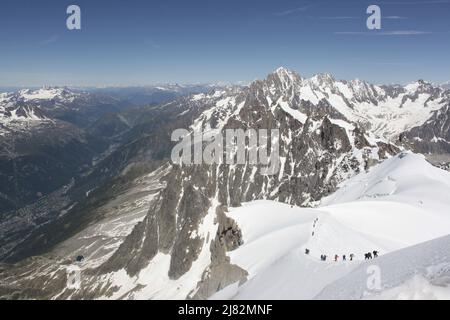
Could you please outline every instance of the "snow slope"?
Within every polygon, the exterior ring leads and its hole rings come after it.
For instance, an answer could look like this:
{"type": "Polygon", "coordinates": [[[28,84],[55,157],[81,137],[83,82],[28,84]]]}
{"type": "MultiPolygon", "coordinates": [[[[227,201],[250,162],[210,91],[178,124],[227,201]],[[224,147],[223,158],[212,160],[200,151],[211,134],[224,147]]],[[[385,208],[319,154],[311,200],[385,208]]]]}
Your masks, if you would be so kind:
{"type": "Polygon", "coordinates": [[[321,293],[314,298],[319,299],[450,299],[450,236],[446,236],[382,256],[371,262],[363,263],[347,275],[325,287],[321,293]],[[374,266],[379,270],[380,287],[376,288],[368,288],[367,284],[368,276],[374,266]]]}
{"type": "Polygon", "coordinates": [[[434,285],[427,282],[432,268],[438,273],[450,263],[449,238],[443,238],[436,242],[422,243],[450,234],[450,173],[431,166],[421,155],[405,153],[385,161],[368,172],[359,175],[343,183],[338,191],[324,200],[320,207],[313,209],[304,209],[269,201],[255,201],[233,209],[229,214],[242,229],[244,245],[229,253],[231,261],[249,272],[249,280],[239,287],[234,284],[217,293],[211,298],[258,299],[305,299],[320,298],[329,299],[366,298],[367,266],[376,261],[385,275],[382,289],[394,290],[386,292],[377,292],[375,298],[392,297],[403,297],[405,293],[415,295],[411,288],[419,288],[418,296],[439,298],[446,297],[445,292],[433,293],[434,285]],[[374,250],[379,250],[382,256],[365,264],[363,254],[374,250]],[[350,253],[356,254],[354,261],[341,261],[344,254],[348,257],[350,253]],[[319,261],[323,253],[329,257],[326,262],[319,261]],[[339,255],[339,262],[332,261],[335,254],[339,255]],[[430,248],[430,253],[422,252],[423,248],[430,248]],[[310,249],[310,255],[305,255],[305,248],[310,249]],[[423,276],[413,278],[417,272],[423,276]]]}

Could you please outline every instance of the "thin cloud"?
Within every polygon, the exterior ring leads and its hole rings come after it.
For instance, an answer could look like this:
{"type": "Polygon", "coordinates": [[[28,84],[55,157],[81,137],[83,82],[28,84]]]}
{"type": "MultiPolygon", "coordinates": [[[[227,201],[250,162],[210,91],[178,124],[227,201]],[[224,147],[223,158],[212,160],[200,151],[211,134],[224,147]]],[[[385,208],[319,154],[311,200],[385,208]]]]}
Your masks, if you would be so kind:
{"type": "MultiPolygon", "coordinates": [[[[359,16],[361,17],[353,16],[322,16],[324,17],[319,17],[320,19],[331,20],[353,20],[366,19],[366,16],[359,16]]],[[[407,17],[397,16],[382,16],[382,19],[395,20],[404,19],[408,19],[407,17]]]]}
{"type": "Polygon", "coordinates": [[[382,19],[386,19],[397,20],[404,19],[408,19],[407,17],[399,16],[382,16],[382,19]]]}
{"type": "Polygon", "coordinates": [[[379,62],[371,62],[377,65],[386,66],[400,66],[409,65],[408,63],[400,62],[386,62],[383,61],[379,62]]]}
{"type": "Polygon", "coordinates": [[[44,40],[39,43],[39,45],[44,46],[57,42],[59,39],[60,38],[59,35],[55,34],[56,35],[53,35],[47,39],[44,40]]]}
{"type": "Polygon", "coordinates": [[[396,30],[394,31],[384,31],[378,32],[380,31],[359,32],[348,31],[338,32],[334,32],[334,34],[339,35],[351,35],[372,36],[413,36],[431,34],[431,32],[422,31],[410,30],[396,30]]]}
{"type": "Polygon", "coordinates": [[[333,20],[343,20],[360,19],[364,19],[364,17],[347,16],[325,16],[323,17],[319,17],[320,19],[333,20]]]}
{"type": "MultiPolygon", "coordinates": [[[[332,17],[332,16],[330,17],[319,17],[319,19],[332,20],[353,20],[366,19],[366,16],[357,17],[345,16],[338,16],[332,17]]],[[[407,17],[393,16],[382,16],[382,19],[394,20],[407,19],[408,19],[407,17]]]]}
{"type": "Polygon", "coordinates": [[[300,12],[303,12],[314,6],[312,3],[311,5],[307,5],[305,6],[292,9],[287,10],[280,12],[275,13],[276,16],[284,16],[289,15],[300,12]]]}
{"type": "Polygon", "coordinates": [[[148,48],[157,49],[161,49],[162,46],[157,42],[152,39],[148,38],[144,40],[144,43],[148,46],[150,47],[148,48]]]}
{"type": "Polygon", "coordinates": [[[157,49],[161,49],[161,45],[158,43],[152,40],[149,40],[149,44],[150,44],[152,48],[157,49]]]}

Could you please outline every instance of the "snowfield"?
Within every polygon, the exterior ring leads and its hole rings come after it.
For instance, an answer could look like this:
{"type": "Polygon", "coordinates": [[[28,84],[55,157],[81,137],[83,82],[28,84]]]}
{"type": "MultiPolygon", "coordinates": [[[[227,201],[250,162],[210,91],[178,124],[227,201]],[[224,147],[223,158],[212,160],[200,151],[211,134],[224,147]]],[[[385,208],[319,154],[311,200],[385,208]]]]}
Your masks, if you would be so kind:
{"type": "Polygon", "coordinates": [[[248,281],[240,286],[233,284],[215,294],[211,299],[428,299],[450,299],[450,201],[450,173],[434,167],[418,154],[404,153],[385,161],[366,173],[362,173],[341,184],[339,190],[323,200],[319,208],[305,209],[270,201],[255,201],[230,210],[229,216],[236,220],[243,233],[244,245],[229,253],[231,261],[249,272],[248,281]],[[380,256],[374,260],[364,261],[364,252],[379,251],[380,256]],[[367,284],[374,272],[380,284],[373,287],[367,284]],[[327,262],[319,260],[322,254],[327,255],[327,262]],[[349,254],[355,254],[353,261],[349,261],[349,254]],[[339,255],[338,262],[333,261],[335,254],[339,255]],[[310,250],[309,256],[304,253],[306,248],[310,250]],[[347,261],[342,261],[343,254],[347,256],[347,261]]]}
{"type": "Polygon", "coordinates": [[[397,251],[381,256],[372,262],[363,263],[344,277],[326,286],[314,299],[450,299],[450,235],[433,240],[411,247],[397,251]],[[379,270],[380,287],[376,289],[366,285],[374,267],[379,270]]]}

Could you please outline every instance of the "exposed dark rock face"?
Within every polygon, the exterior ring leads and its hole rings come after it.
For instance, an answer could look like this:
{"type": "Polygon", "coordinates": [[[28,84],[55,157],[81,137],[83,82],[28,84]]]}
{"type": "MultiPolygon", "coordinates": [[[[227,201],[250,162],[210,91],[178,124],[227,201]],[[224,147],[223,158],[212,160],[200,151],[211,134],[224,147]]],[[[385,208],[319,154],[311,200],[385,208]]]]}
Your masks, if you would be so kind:
{"type": "Polygon", "coordinates": [[[173,249],[171,253],[171,260],[169,272],[169,277],[176,279],[178,278],[190,269],[192,262],[197,259],[200,252],[201,243],[205,240],[198,237],[191,237],[200,224],[201,220],[207,213],[207,208],[209,208],[210,204],[208,197],[201,192],[195,192],[193,185],[187,186],[181,199],[177,213],[177,217],[175,226],[177,231],[176,236],[173,240],[173,249]]]}
{"type": "Polygon", "coordinates": [[[158,242],[157,222],[154,216],[147,216],[143,222],[139,222],[134,228],[131,233],[109,260],[109,262],[100,268],[100,272],[106,273],[119,270],[121,268],[125,268],[129,274],[133,276],[137,274],[141,269],[147,265],[148,261],[152,259],[158,251],[158,242]],[[149,236],[144,238],[147,234],[149,236]]]}
{"type": "Polygon", "coordinates": [[[450,162],[444,163],[446,162],[442,162],[436,165],[436,166],[440,168],[441,169],[448,171],[450,171],[450,162]]]}
{"type": "Polygon", "coordinates": [[[205,271],[200,282],[197,285],[198,289],[192,299],[206,299],[216,292],[235,282],[241,283],[245,282],[247,276],[247,272],[241,268],[230,263],[230,260],[226,253],[235,249],[243,243],[241,231],[234,221],[225,215],[226,207],[218,207],[216,211],[217,216],[218,228],[215,240],[211,244],[211,264],[205,271]]]}
{"type": "Polygon", "coordinates": [[[448,105],[443,108],[434,112],[431,118],[421,126],[415,127],[403,133],[399,138],[400,142],[404,144],[416,152],[427,154],[450,154],[450,105],[448,105]]]}
{"type": "Polygon", "coordinates": [[[219,228],[218,233],[220,245],[225,246],[227,251],[231,251],[237,248],[243,244],[242,233],[240,229],[232,219],[226,217],[225,223],[219,223],[219,228]]]}

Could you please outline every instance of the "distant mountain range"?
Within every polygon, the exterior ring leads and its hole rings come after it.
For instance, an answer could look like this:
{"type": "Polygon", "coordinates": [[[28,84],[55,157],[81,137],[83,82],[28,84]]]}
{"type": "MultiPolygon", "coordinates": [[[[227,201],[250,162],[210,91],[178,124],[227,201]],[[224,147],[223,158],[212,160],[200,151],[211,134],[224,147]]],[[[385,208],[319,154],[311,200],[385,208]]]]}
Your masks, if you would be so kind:
{"type": "Polygon", "coordinates": [[[447,89],[450,89],[450,81],[446,81],[448,82],[443,83],[441,86],[447,89]]]}
{"type": "Polygon", "coordinates": [[[186,95],[207,92],[216,87],[220,87],[220,85],[210,84],[195,84],[191,85],[173,84],[160,84],[162,85],[127,87],[115,87],[95,88],[85,89],[89,92],[101,93],[117,97],[117,98],[125,100],[132,104],[137,105],[154,104],[166,102],[186,95]]]}
{"type": "MultiPolygon", "coordinates": [[[[171,85],[164,87],[154,87],[117,89],[105,89],[93,91],[83,91],[60,87],[45,87],[37,89],[23,89],[13,92],[0,93],[0,210],[16,209],[32,202],[62,186],[91,166],[93,160],[102,156],[113,144],[114,131],[124,127],[128,128],[128,124],[119,121],[118,128],[105,127],[111,120],[122,111],[138,108],[138,102],[144,105],[160,103],[191,92],[203,92],[200,87],[171,85]]],[[[202,88],[209,91],[210,87],[202,88]]]]}

